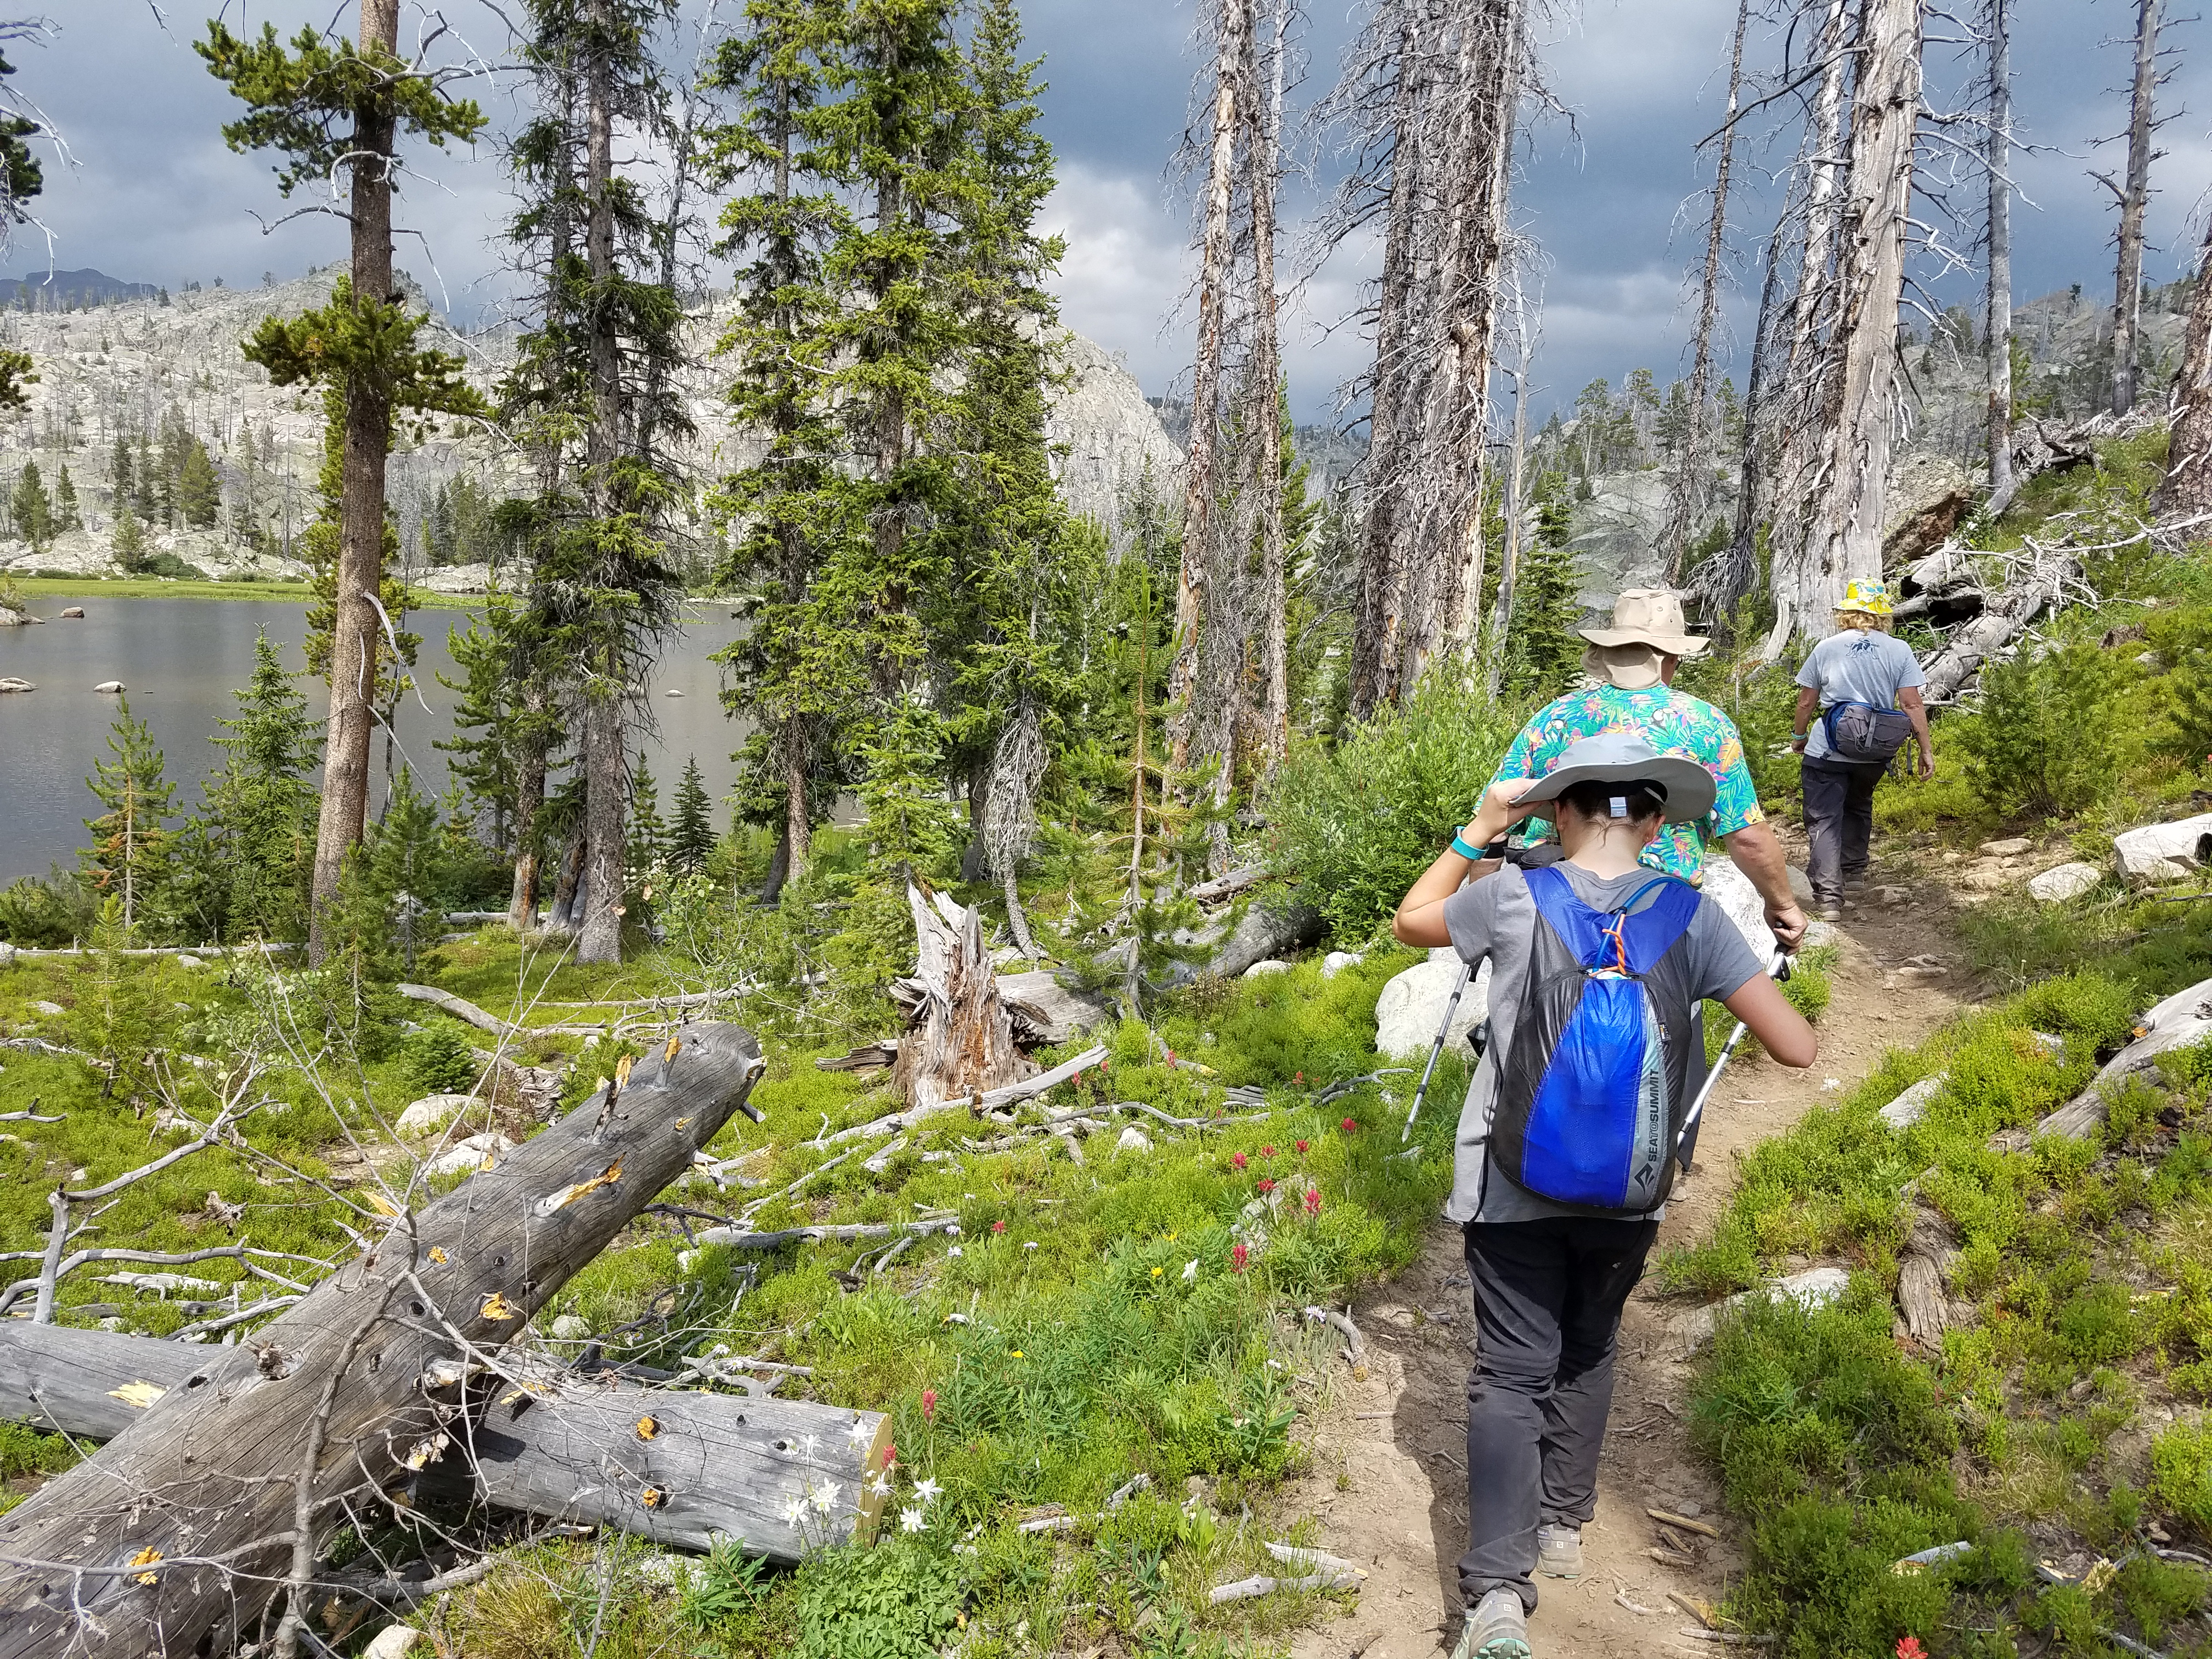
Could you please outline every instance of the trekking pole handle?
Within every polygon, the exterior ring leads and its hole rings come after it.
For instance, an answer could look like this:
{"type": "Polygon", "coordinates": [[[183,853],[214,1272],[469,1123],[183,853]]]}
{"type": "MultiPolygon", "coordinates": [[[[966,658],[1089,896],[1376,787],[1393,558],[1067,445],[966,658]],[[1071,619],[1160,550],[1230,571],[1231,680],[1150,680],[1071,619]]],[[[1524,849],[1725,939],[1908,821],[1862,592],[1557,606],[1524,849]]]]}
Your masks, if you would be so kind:
{"type": "MultiPolygon", "coordinates": [[[[1674,1146],[1677,1152],[1694,1129],[1723,1070],[1740,1046],[1747,1030],[1740,1020],[1710,1069],[1686,1115],[1674,1146]]],[[[1767,966],[1767,976],[1779,983],[1790,978],[1794,960],[1786,951],[1777,949],[1767,966]]]]}

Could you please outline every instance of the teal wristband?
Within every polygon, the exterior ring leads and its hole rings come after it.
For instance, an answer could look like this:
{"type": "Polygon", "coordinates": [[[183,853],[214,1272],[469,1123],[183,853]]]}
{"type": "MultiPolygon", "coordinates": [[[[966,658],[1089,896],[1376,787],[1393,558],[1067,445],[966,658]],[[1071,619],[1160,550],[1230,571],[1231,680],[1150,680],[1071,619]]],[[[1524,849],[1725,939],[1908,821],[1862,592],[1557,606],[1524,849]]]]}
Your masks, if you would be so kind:
{"type": "Polygon", "coordinates": [[[1451,851],[1472,861],[1480,861],[1485,856],[1484,850],[1468,846],[1461,835],[1455,832],[1451,846],[1451,851]]]}

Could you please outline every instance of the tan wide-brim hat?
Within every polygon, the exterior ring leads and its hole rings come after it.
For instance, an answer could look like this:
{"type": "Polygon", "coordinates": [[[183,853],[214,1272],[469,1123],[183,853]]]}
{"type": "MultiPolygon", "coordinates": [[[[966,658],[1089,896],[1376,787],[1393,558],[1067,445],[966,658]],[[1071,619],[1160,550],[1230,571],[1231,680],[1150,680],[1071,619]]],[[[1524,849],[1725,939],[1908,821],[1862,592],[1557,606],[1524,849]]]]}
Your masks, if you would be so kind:
{"type": "Polygon", "coordinates": [[[1607,647],[1644,643],[1669,656],[1691,656],[1703,652],[1710,643],[1705,638],[1689,634],[1680,596],[1669,589],[1629,589],[1616,599],[1611,628],[1581,629],[1581,636],[1593,644],[1607,647]]]}

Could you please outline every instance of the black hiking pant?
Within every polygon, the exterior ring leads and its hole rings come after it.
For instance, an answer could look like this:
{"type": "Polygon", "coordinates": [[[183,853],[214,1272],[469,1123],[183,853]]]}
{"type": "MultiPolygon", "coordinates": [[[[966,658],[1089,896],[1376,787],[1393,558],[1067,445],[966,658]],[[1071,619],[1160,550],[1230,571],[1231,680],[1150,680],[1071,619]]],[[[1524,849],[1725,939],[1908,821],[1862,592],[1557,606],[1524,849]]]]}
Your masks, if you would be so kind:
{"type": "Polygon", "coordinates": [[[1887,768],[1883,763],[1852,763],[1827,758],[1805,758],[1801,764],[1804,818],[1810,842],[1808,876],[1818,904],[1840,904],[1845,879],[1864,877],[1869,866],[1875,790],[1887,768]]]}
{"type": "Polygon", "coordinates": [[[1469,1609],[1495,1589],[1511,1588],[1531,1613],[1538,1601],[1534,1577],[1540,1525],[1584,1526],[1594,1514],[1600,1456],[1613,1388],[1616,1339],[1622,1307],[1638,1279],[1659,1224],[1654,1220],[1558,1217],[1519,1222],[1467,1224],[1465,1233],[1479,1352],[1468,1382],[1468,1462],[1470,1545],[1459,1564],[1460,1589],[1469,1609]]]}

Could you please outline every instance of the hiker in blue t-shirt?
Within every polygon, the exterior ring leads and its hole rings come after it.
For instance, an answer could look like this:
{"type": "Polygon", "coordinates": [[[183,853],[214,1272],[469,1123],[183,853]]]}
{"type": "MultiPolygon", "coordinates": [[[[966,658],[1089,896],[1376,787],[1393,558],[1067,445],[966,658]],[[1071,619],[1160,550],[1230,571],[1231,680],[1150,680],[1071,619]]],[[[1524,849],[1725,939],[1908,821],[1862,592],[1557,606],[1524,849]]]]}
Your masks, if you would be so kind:
{"type": "Polygon", "coordinates": [[[1700,1054],[1688,1054],[1691,1013],[1700,999],[1722,1000],[1782,1064],[1802,1067],[1815,1058],[1814,1037],[1719,905],[1638,861],[1665,823],[1696,821],[1712,805],[1713,780],[1695,761],[1658,754],[1638,737],[1617,732],[1574,743],[1545,779],[1493,784],[1474,818],[1404,898],[1393,929],[1409,945],[1453,945],[1470,967],[1491,961],[1487,1042],[1460,1117],[1449,1218],[1464,1224],[1479,1347],[1468,1388],[1469,1549],[1458,1565],[1467,1621],[1453,1659],[1530,1659],[1526,1620],[1536,1605],[1535,1577],[1580,1575],[1580,1529],[1592,1516],[1620,1312],[1657,1231],[1700,1054]],[[1563,861],[1533,869],[1483,854],[1534,807],[1557,821],[1563,861]]]}
{"type": "Polygon", "coordinates": [[[1875,792],[1908,724],[1917,745],[1919,777],[1933,775],[1932,742],[1920,689],[1926,682],[1912,649],[1887,632],[1892,608],[1885,583],[1850,582],[1838,611],[1838,631],[1813,647],[1799,672],[1792,747],[1803,756],[1801,769],[1804,819],[1810,845],[1808,875],[1820,919],[1840,921],[1844,896],[1863,887],[1869,864],[1875,792]],[[1895,739],[1869,758],[1838,752],[1831,738],[1832,712],[1857,706],[1889,711],[1895,739]]]}

